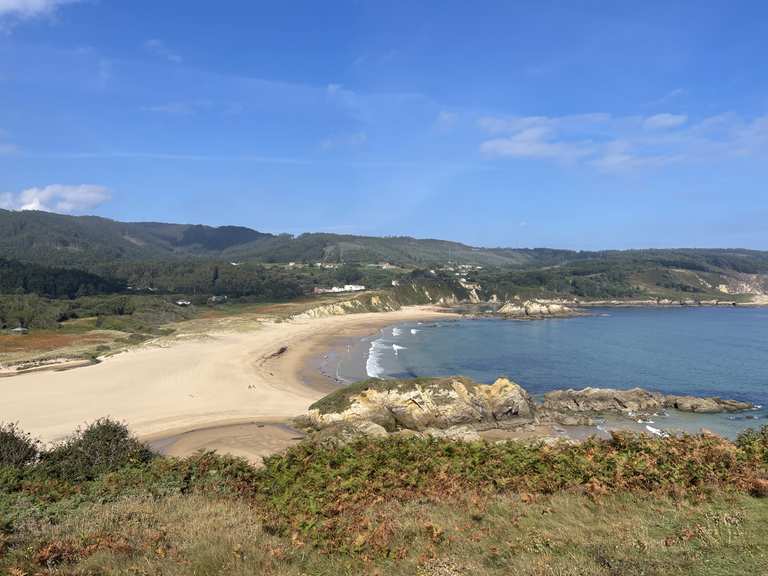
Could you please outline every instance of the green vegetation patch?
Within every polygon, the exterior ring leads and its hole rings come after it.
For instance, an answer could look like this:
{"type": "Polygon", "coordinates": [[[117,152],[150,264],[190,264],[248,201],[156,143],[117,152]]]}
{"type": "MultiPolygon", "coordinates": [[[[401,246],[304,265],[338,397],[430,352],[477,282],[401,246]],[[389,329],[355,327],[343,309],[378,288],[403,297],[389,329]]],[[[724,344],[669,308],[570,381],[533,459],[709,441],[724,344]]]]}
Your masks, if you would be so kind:
{"type": "Polygon", "coordinates": [[[743,434],[735,444],[710,435],[663,439],[616,433],[611,440],[549,446],[515,443],[465,443],[416,439],[361,440],[343,447],[301,444],[255,468],[240,459],[203,453],[184,459],[154,457],[118,423],[102,419],[51,450],[27,451],[30,439],[16,427],[2,426],[0,439],[0,574],[351,574],[368,573],[407,574],[641,575],[763,573],[768,564],[764,527],[768,518],[768,502],[760,488],[768,481],[768,428],[743,434]]]}

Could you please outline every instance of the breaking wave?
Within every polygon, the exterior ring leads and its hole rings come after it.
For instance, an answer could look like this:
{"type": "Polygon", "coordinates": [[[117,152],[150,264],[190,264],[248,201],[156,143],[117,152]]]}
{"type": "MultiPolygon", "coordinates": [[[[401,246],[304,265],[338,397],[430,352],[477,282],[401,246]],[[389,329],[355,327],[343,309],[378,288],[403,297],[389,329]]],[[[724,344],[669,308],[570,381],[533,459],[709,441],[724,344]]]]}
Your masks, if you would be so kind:
{"type": "Polygon", "coordinates": [[[379,378],[384,375],[384,371],[379,362],[380,358],[380,352],[381,346],[378,340],[375,340],[371,342],[366,363],[366,372],[369,378],[379,378]]]}

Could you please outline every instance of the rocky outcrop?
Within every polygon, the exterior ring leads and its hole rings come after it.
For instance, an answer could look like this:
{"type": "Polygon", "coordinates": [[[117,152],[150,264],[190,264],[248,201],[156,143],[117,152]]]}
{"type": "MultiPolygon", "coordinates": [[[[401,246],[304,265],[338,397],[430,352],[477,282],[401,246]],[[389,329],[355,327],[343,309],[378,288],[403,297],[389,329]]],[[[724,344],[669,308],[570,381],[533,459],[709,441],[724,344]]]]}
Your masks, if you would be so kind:
{"type": "Polygon", "coordinates": [[[655,413],[668,408],[697,413],[732,412],[753,408],[751,404],[734,400],[668,395],[637,388],[627,390],[594,388],[560,390],[546,393],[538,405],[523,388],[506,378],[500,378],[490,385],[480,384],[462,377],[404,380],[371,379],[342,388],[312,405],[307,415],[297,418],[295,425],[313,432],[313,440],[346,442],[359,437],[385,437],[391,434],[473,441],[481,439],[478,432],[497,428],[514,429],[531,424],[589,425],[593,416],[610,414],[634,417],[655,413]]]}
{"type": "Polygon", "coordinates": [[[368,421],[375,423],[390,431],[401,429],[424,431],[430,428],[445,430],[454,426],[469,425],[481,428],[524,424],[532,421],[535,416],[535,406],[527,392],[517,384],[503,377],[490,385],[478,384],[466,378],[451,378],[430,378],[402,381],[372,379],[341,389],[311,406],[307,416],[302,418],[301,423],[311,428],[320,429],[337,422],[368,421]]]}
{"type": "Polygon", "coordinates": [[[626,390],[593,388],[587,388],[580,390],[558,390],[545,394],[541,409],[549,412],[565,414],[598,413],[652,412],[663,408],[664,402],[663,395],[638,388],[626,390]]]}
{"type": "Polygon", "coordinates": [[[753,408],[749,403],[712,397],[706,398],[687,396],[666,395],[637,388],[626,390],[591,388],[579,390],[560,390],[547,393],[539,410],[551,414],[573,415],[578,414],[633,414],[652,413],[667,408],[673,408],[680,411],[702,413],[734,412],[753,408]]]}
{"type": "Polygon", "coordinates": [[[717,397],[703,398],[688,396],[666,396],[664,400],[665,407],[673,408],[683,412],[706,413],[737,412],[753,408],[752,404],[733,400],[723,399],[717,397]]]}
{"type": "Polygon", "coordinates": [[[519,301],[513,300],[505,303],[502,307],[498,309],[497,313],[509,317],[532,318],[538,318],[564,316],[570,316],[575,314],[576,312],[573,308],[558,302],[554,302],[534,300],[519,301]]]}

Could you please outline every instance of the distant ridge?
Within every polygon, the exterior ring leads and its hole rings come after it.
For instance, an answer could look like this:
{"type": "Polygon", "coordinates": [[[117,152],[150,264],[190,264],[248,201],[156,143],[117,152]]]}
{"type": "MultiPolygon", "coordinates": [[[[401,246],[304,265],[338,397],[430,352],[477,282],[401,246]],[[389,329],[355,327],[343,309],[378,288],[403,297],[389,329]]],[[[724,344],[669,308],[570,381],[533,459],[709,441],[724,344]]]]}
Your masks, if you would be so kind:
{"type": "Polygon", "coordinates": [[[520,269],[548,267],[597,260],[613,263],[631,263],[652,261],[665,267],[704,271],[714,268],[744,273],[765,274],[768,270],[768,252],[739,249],[667,249],[588,252],[542,248],[480,248],[445,240],[404,237],[377,237],[320,233],[308,233],[297,236],[265,233],[239,226],[214,226],[150,222],[122,222],[95,216],[72,216],[39,211],[16,211],[0,210],[0,257],[50,266],[87,268],[95,264],[120,261],[195,259],[227,259],[260,262],[309,262],[388,263],[411,267],[425,267],[448,263],[511,267],[520,269]]]}

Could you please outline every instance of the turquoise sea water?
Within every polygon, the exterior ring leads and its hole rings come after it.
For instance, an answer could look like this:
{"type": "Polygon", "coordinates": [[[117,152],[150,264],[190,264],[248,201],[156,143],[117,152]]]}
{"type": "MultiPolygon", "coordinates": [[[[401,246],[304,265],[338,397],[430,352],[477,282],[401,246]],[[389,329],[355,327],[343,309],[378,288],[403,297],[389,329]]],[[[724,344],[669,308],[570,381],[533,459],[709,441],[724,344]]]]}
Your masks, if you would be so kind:
{"type": "MultiPolygon", "coordinates": [[[[668,393],[735,398],[768,407],[768,309],[759,308],[680,308],[595,309],[590,316],[536,321],[515,321],[492,319],[450,320],[426,323],[408,323],[385,328],[377,336],[362,341],[339,359],[337,374],[343,380],[355,380],[366,375],[395,378],[461,374],[482,382],[491,382],[499,376],[509,376],[536,396],[552,389],[594,387],[628,388],[637,386],[668,393]]],[[[705,427],[732,436],[743,428],[768,424],[768,413],[762,409],[736,415],[698,416],[672,415],[674,425],[686,429],[705,427]]],[[[672,421],[659,421],[669,427],[672,421]]]]}

